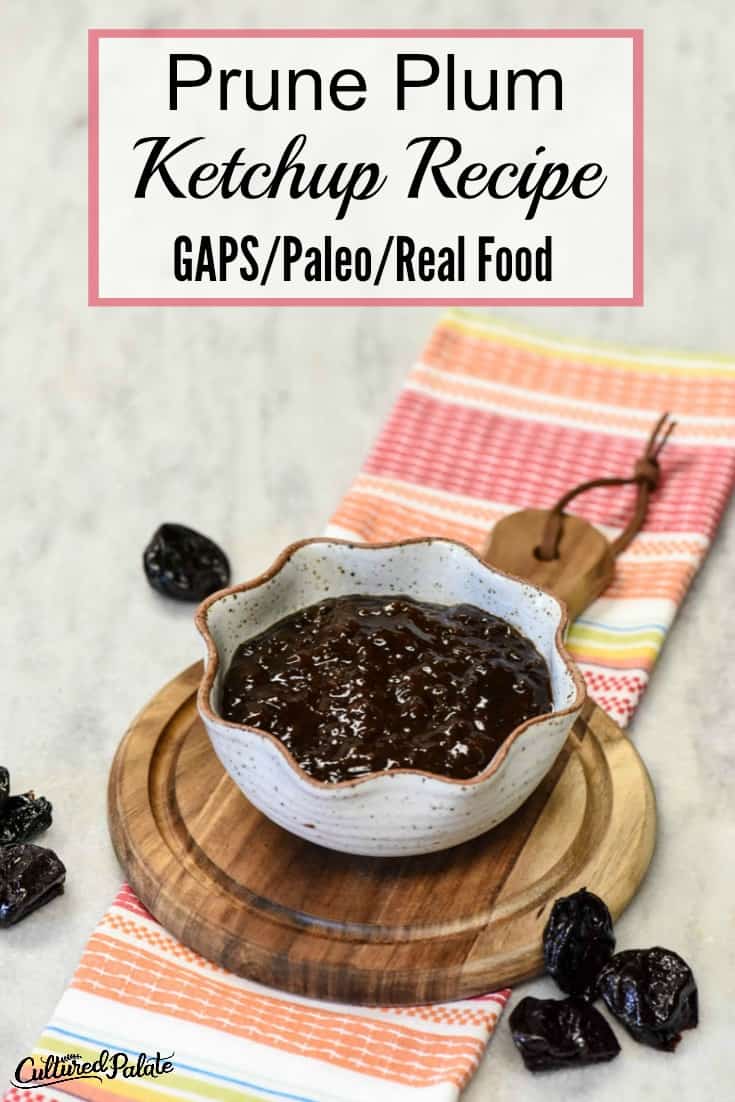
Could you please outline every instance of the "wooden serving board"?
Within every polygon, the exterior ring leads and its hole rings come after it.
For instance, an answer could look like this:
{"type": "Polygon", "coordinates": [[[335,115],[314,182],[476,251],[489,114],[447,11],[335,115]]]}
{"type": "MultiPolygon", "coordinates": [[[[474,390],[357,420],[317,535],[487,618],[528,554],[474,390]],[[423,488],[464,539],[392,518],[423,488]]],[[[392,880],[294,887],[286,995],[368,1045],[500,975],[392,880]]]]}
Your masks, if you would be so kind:
{"type": "Polygon", "coordinates": [[[134,890],[157,919],[186,945],[237,974],[302,995],[367,1004],[409,1004],[471,996],[528,978],[542,970],[541,936],[553,899],[585,886],[602,896],[616,917],[634,895],[652,856],[655,834],[655,801],[647,771],[633,746],[611,719],[592,703],[576,725],[551,774],[512,817],[482,837],[438,854],[403,858],[368,858],[340,854],[294,837],[265,818],[246,799],[224,771],[197,716],[194,698],[202,667],[196,663],[163,688],[135,720],[117,750],[109,781],[109,822],[114,848],[134,890]]]}

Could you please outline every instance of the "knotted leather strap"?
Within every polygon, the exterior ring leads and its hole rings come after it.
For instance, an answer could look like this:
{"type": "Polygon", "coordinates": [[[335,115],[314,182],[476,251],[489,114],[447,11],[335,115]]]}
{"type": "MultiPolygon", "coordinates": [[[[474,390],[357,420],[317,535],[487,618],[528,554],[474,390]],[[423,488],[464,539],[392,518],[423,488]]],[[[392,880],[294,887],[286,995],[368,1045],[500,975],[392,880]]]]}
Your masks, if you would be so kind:
{"type": "Polygon", "coordinates": [[[623,531],[611,545],[615,557],[627,547],[644,523],[650,496],[658,485],[660,474],[658,458],[676,424],[666,412],[660,417],[649,437],[644,454],[636,461],[633,476],[616,478],[601,478],[587,481],[568,491],[554,506],[549,514],[537,552],[538,558],[544,561],[549,561],[558,557],[564,510],[572,499],[588,490],[601,487],[637,484],[638,490],[633,515],[623,531]]]}

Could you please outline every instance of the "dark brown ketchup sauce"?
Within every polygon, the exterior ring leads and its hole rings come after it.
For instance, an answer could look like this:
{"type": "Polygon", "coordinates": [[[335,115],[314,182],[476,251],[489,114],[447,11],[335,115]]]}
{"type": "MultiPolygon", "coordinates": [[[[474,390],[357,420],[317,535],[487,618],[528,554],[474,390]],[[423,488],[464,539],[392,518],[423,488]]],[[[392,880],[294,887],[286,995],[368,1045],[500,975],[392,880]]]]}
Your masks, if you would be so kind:
{"type": "Polygon", "coordinates": [[[284,744],[305,771],[317,780],[335,783],[385,769],[410,768],[459,779],[469,779],[484,770],[507,735],[519,724],[553,708],[548,666],[531,642],[505,621],[469,604],[445,606],[415,601],[407,596],[347,596],[325,600],[286,617],[236,649],[224,679],[221,713],[224,719],[270,732],[284,744]]]}

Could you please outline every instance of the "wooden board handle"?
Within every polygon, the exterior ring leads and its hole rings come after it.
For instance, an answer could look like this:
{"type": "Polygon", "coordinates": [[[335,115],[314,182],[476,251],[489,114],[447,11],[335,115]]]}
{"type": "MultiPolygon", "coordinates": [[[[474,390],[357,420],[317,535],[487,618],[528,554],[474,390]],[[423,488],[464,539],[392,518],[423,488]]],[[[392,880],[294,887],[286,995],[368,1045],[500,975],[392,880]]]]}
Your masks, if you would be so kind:
{"type": "Polygon", "coordinates": [[[489,564],[531,582],[552,593],[566,604],[571,623],[608,586],[613,577],[615,556],[612,548],[606,537],[591,524],[577,515],[563,514],[557,557],[546,561],[539,557],[538,551],[550,514],[550,510],[526,509],[503,518],[496,524],[481,553],[489,564]]]}

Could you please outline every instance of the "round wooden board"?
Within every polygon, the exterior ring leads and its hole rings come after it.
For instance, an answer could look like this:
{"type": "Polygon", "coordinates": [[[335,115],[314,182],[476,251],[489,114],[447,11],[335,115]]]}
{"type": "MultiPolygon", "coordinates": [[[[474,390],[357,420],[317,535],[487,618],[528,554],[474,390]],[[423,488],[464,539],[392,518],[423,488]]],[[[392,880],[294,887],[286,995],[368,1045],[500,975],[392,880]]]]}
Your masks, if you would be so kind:
{"type": "Polygon", "coordinates": [[[365,1004],[408,1004],[467,997],[529,978],[542,970],[541,935],[553,899],[584,886],[604,897],[615,918],[633,896],[650,863],[655,841],[655,800],[646,769],[631,743],[605,713],[590,703],[550,774],[518,812],[488,834],[450,850],[421,857],[377,859],[340,854],[301,840],[271,823],[248,802],[221,767],[197,715],[194,698],[202,667],[196,663],[163,688],[137,717],[118,748],[109,780],[109,822],[114,848],[134,890],[153,915],[186,945],[237,974],[302,995],[365,1004]]]}

